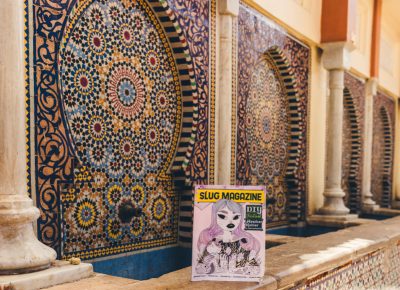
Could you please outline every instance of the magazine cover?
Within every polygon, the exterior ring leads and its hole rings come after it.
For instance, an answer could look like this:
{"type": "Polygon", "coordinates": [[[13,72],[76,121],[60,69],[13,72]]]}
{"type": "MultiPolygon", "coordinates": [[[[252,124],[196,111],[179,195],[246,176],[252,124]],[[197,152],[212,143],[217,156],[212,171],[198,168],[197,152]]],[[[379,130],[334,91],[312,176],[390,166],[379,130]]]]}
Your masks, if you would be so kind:
{"type": "Polygon", "coordinates": [[[266,218],[265,195],[265,186],[210,186],[198,185],[195,189],[193,228],[192,273],[192,281],[209,280],[232,281],[258,281],[264,276],[265,266],[265,222],[266,218]]]}

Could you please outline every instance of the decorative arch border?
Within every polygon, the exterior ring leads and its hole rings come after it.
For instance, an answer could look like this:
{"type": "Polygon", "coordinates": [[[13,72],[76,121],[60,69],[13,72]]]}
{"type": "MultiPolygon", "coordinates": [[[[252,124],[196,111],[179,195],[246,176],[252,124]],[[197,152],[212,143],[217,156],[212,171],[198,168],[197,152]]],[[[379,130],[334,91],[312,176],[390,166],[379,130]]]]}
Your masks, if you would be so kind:
{"type": "Polygon", "coordinates": [[[183,170],[189,181],[190,171],[188,165],[191,159],[197,131],[198,116],[198,99],[196,82],[193,65],[189,50],[188,44],[181,28],[172,10],[168,5],[167,0],[148,0],[161,23],[172,47],[175,56],[175,60],[181,77],[182,99],[183,104],[182,119],[182,125],[180,139],[173,159],[170,167],[168,171],[176,172],[183,170]]]}
{"type": "Polygon", "coordinates": [[[296,80],[293,69],[290,64],[284,52],[277,46],[272,46],[263,54],[271,59],[273,63],[276,67],[284,87],[287,98],[287,106],[289,136],[288,141],[288,155],[287,166],[285,176],[285,182],[287,186],[288,195],[287,198],[288,219],[290,224],[295,224],[302,220],[305,210],[302,203],[305,194],[299,186],[299,175],[298,173],[300,156],[301,144],[303,137],[301,133],[301,128],[302,112],[301,112],[296,80]]]}
{"type": "Polygon", "coordinates": [[[357,212],[360,210],[361,190],[361,181],[359,176],[362,154],[361,126],[357,109],[352,95],[349,89],[345,87],[343,92],[344,94],[344,107],[347,112],[349,116],[350,122],[351,141],[350,164],[350,170],[349,175],[347,180],[344,181],[348,183],[349,194],[348,199],[349,208],[353,212],[357,212]]]}
{"type": "Polygon", "coordinates": [[[391,121],[390,116],[387,110],[384,106],[380,106],[379,111],[380,121],[382,122],[384,141],[383,139],[384,151],[383,169],[382,176],[382,194],[380,202],[380,205],[387,208],[390,207],[391,203],[392,176],[393,148],[392,124],[391,121]]]}
{"type": "MultiPolygon", "coordinates": [[[[61,235],[61,199],[63,194],[68,198],[68,184],[75,178],[83,180],[83,174],[79,168],[75,168],[77,164],[73,157],[65,123],[60,106],[60,94],[57,74],[58,68],[58,56],[61,49],[60,45],[71,17],[83,1],[73,0],[44,3],[33,7],[33,17],[26,12],[26,24],[25,31],[31,33],[30,29],[34,28],[33,42],[25,47],[29,56],[29,49],[33,50],[31,61],[35,64],[34,68],[27,67],[27,76],[33,73],[33,78],[26,78],[35,94],[34,100],[28,108],[35,124],[40,124],[34,130],[32,145],[36,149],[35,167],[31,169],[36,172],[32,186],[36,199],[36,203],[42,214],[38,220],[38,235],[40,240],[57,251],[61,255],[62,240],[61,235]]],[[[196,134],[198,117],[198,99],[192,61],[189,52],[188,44],[178,23],[166,0],[141,0],[146,2],[151,8],[158,19],[170,43],[179,72],[181,85],[183,106],[182,115],[182,125],[179,141],[173,156],[164,172],[171,173],[175,176],[175,172],[189,176],[190,172],[188,164],[192,154],[196,134]]],[[[129,245],[120,249],[108,250],[99,250],[93,255],[115,254],[135,250],[135,245],[129,245]]],[[[153,241],[144,245],[139,245],[139,248],[158,246],[153,241]]],[[[33,4],[32,0],[25,0],[26,8],[33,4]]],[[[129,0],[120,0],[129,4],[129,0]]]]}

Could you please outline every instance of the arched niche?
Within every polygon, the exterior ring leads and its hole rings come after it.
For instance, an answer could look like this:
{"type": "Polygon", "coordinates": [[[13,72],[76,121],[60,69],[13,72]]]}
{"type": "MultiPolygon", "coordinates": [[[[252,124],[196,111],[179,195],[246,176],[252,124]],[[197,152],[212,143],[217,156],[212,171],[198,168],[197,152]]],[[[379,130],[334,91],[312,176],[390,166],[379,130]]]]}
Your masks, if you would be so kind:
{"type": "Polygon", "coordinates": [[[376,109],[376,118],[375,120],[373,150],[373,165],[377,165],[372,167],[372,184],[371,189],[374,196],[374,200],[382,207],[387,208],[391,207],[392,185],[393,155],[393,129],[391,117],[386,107],[382,105],[376,109]]]}
{"type": "Polygon", "coordinates": [[[69,146],[69,153],[78,165],[73,178],[62,192],[61,203],[63,251],[62,257],[76,256],[90,258],[176,243],[177,237],[177,213],[178,198],[174,184],[174,179],[181,179],[188,175],[187,165],[191,157],[196,132],[197,114],[196,84],[186,41],[166,1],[83,0],[76,3],[66,26],[59,54],[59,82],[60,100],[69,146]]]}
{"type": "Polygon", "coordinates": [[[247,158],[237,164],[238,170],[237,176],[240,184],[264,184],[267,189],[267,223],[269,227],[287,223],[297,223],[301,218],[305,209],[302,206],[303,191],[299,189],[298,175],[300,146],[303,137],[301,133],[301,120],[302,116],[298,94],[296,88],[296,82],[293,71],[283,51],[279,47],[275,46],[267,50],[259,59],[252,70],[248,85],[248,93],[245,106],[239,109],[244,111],[243,132],[244,138],[238,134],[239,149],[242,145],[247,158]]]}
{"type": "Polygon", "coordinates": [[[358,213],[360,209],[361,193],[361,177],[362,145],[361,128],[359,111],[352,95],[349,89],[345,87],[344,92],[344,103],[343,144],[343,151],[342,188],[346,194],[345,199],[346,206],[354,213],[358,213]]]}

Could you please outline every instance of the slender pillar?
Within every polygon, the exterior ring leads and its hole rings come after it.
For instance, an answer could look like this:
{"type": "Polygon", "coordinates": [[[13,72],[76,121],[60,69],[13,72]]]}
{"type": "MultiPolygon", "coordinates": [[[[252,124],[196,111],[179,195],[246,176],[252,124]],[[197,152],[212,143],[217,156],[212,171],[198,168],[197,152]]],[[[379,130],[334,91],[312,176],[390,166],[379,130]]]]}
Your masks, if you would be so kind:
{"type": "Polygon", "coordinates": [[[232,48],[233,22],[234,18],[238,16],[239,10],[239,0],[222,0],[218,1],[219,17],[219,53],[216,58],[219,60],[218,67],[218,92],[216,100],[216,132],[215,136],[216,140],[216,183],[226,185],[230,184],[231,170],[230,166],[231,162],[231,146],[232,140],[231,131],[233,125],[232,120],[232,48]]]}
{"type": "Polygon", "coordinates": [[[373,125],[373,99],[377,92],[377,88],[378,82],[377,78],[372,78],[367,81],[366,85],[365,108],[365,114],[364,127],[365,132],[363,156],[362,189],[362,210],[366,212],[371,212],[378,209],[379,207],[373,199],[373,195],[371,192],[371,176],[372,154],[372,147],[373,125]]]}
{"type": "Polygon", "coordinates": [[[345,194],[341,187],[342,173],[342,152],[343,118],[343,112],[344,108],[343,103],[344,77],[344,71],[349,67],[349,56],[352,46],[345,42],[337,42],[333,43],[328,43],[323,46],[323,62],[324,66],[329,72],[329,88],[330,92],[328,100],[327,128],[328,132],[327,136],[326,175],[324,194],[324,203],[323,207],[319,209],[319,214],[325,215],[340,216],[346,215],[351,211],[345,206],[343,198],[345,194]]]}
{"type": "Polygon", "coordinates": [[[362,200],[362,205],[361,207],[364,212],[372,212],[379,209],[379,207],[373,199],[373,195],[371,192],[372,157],[373,131],[373,99],[377,92],[379,72],[380,43],[381,37],[380,35],[381,31],[382,0],[374,0],[373,19],[372,29],[371,50],[370,72],[371,78],[367,81],[366,85],[365,108],[365,134],[364,145],[363,168],[362,200]]]}
{"type": "Polygon", "coordinates": [[[33,223],[39,216],[39,210],[33,206],[32,200],[27,196],[26,173],[25,120],[24,62],[24,32],[23,1],[7,0],[0,0],[0,52],[0,162],[0,274],[10,274],[28,272],[47,268],[56,257],[56,252],[38,241],[33,230],[33,223]]]}
{"type": "Polygon", "coordinates": [[[399,146],[400,142],[400,106],[398,98],[395,104],[396,115],[395,118],[395,132],[394,161],[394,166],[393,181],[395,186],[394,187],[394,192],[392,202],[392,208],[395,209],[400,209],[400,169],[398,165],[396,165],[400,163],[400,150],[399,146]]]}

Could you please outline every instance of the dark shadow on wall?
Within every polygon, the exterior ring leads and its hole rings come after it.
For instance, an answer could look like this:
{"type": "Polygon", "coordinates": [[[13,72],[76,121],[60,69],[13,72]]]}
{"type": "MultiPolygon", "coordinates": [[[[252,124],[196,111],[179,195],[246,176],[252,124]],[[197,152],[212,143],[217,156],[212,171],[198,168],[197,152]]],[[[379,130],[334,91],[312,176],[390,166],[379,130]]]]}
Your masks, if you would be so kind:
{"type": "Polygon", "coordinates": [[[394,109],[395,104],[393,98],[379,91],[374,98],[374,108],[373,141],[372,169],[371,176],[371,191],[377,204],[384,208],[390,208],[392,199],[393,159],[393,152],[394,148],[393,144],[393,140],[395,140],[394,122],[395,118],[394,109]]]}
{"type": "Polygon", "coordinates": [[[361,195],[361,188],[362,152],[362,129],[360,124],[359,109],[357,106],[349,89],[345,87],[344,92],[344,108],[345,114],[344,118],[343,153],[342,187],[346,194],[345,198],[346,206],[350,209],[352,213],[359,213],[360,209],[361,195]]]}
{"type": "Polygon", "coordinates": [[[159,250],[155,250],[122,257],[95,262],[93,263],[94,271],[100,273],[126,278],[138,280],[144,280],[152,278],[156,278],[167,273],[187,267],[191,265],[192,254],[191,249],[179,247],[174,247],[166,248],[159,250]]]}
{"type": "Polygon", "coordinates": [[[392,172],[393,154],[393,149],[392,131],[390,117],[385,107],[381,107],[379,112],[381,118],[383,133],[383,147],[384,151],[383,156],[382,181],[381,180],[382,191],[381,198],[380,202],[382,207],[386,208],[390,208],[391,198],[391,193],[392,183],[391,176],[392,172]]]}

